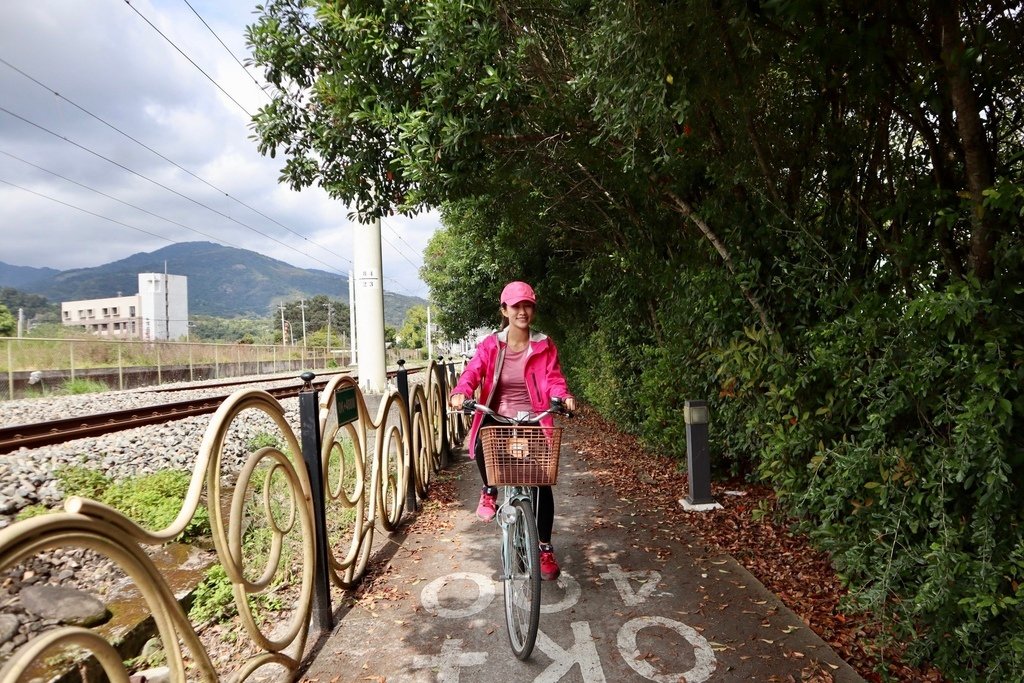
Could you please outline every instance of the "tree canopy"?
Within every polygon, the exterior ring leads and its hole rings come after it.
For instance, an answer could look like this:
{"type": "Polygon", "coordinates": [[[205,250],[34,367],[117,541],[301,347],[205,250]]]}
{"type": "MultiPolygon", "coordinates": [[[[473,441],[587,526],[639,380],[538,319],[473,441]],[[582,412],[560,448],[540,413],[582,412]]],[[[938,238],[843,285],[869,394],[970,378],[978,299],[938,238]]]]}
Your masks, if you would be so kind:
{"type": "Polygon", "coordinates": [[[908,655],[932,660],[955,678],[1014,678],[1023,668],[1024,513],[1018,503],[1024,483],[1024,341],[1021,222],[1024,211],[1024,27],[1021,4],[928,0],[894,3],[709,0],[369,0],[345,2],[268,0],[248,33],[253,55],[277,91],[253,122],[260,151],[283,156],[282,181],[296,188],[317,184],[364,212],[383,214],[441,207],[445,227],[428,245],[424,270],[440,322],[452,338],[495,320],[498,291],[510,279],[528,279],[538,291],[538,323],[559,340],[571,380],[590,403],[656,447],[682,457],[681,403],[687,398],[708,398],[716,421],[716,456],[723,469],[770,482],[787,512],[803,518],[851,585],[854,602],[877,612],[909,646],[908,655]]]}
{"type": "Polygon", "coordinates": [[[14,317],[5,305],[0,304],[0,336],[13,337],[17,331],[17,323],[14,317]]]}

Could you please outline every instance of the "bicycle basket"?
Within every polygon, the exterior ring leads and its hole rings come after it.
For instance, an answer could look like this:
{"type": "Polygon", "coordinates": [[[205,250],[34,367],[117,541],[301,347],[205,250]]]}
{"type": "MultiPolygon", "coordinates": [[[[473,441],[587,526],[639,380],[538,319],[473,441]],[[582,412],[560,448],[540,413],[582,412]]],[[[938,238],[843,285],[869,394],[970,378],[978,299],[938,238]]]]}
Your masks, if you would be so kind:
{"type": "Polygon", "coordinates": [[[488,483],[493,486],[548,486],[556,484],[562,427],[533,426],[484,426],[480,431],[488,483]]]}

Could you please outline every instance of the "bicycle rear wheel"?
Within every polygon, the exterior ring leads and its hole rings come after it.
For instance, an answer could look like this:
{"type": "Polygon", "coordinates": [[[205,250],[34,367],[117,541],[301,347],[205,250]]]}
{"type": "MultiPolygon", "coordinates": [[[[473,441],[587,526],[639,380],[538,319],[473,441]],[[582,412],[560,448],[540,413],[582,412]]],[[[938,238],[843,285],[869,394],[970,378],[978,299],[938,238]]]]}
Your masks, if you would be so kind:
{"type": "Polygon", "coordinates": [[[515,521],[507,529],[505,534],[504,561],[504,600],[507,630],[511,647],[517,659],[525,660],[530,657],[535,643],[539,624],[541,597],[541,584],[537,528],[532,502],[526,498],[510,502],[517,512],[515,521]]]}

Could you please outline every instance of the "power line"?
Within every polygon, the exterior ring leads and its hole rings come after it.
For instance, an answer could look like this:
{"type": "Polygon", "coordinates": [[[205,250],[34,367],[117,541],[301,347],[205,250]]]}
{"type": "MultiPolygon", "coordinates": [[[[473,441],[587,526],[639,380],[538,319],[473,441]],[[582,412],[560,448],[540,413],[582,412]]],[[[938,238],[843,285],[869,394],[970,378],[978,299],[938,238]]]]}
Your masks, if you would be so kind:
{"type": "Polygon", "coordinates": [[[130,168],[47,128],[0,106],[1,111],[70,144],[157,186],[254,232],[319,263],[341,275],[341,271],[326,263],[281,241],[274,237],[263,232],[195,199],[177,191],[130,168]]]}
{"type": "Polygon", "coordinates": [[[253,116],[248,110],[230,95],[219,83],[208,74],[180,48],[136,8],[132,5],[130,0],[125,0],[125,4],[135,12],[144,21],[198,70],[212,83],[229,99],[237,106],[251,119],[253,116]]]}
{"type": "Polygon", "coordinates": [[[233,202],[241,205],[274,224],[284,228],[299,238],[320,249],[350,264],[350,260],[326,247],[311,240],[282,222],[271,217],[254,207],[231,195],[224,190],[165,156],[150,146],[122,130],[113,124],[94,114],[81,105],[56,91],[37,79],[16,67],[1,56],[0,61],[4,66],[31,81],[40,87],[72,105],[76,109],[114,131],[127,138],[147,151],[201,182],[233,202]]]}
{"type": "Polygon", "coordinates": [[[40,197],[93,216],[137,231],[168,242],[172,244],[178,244],[173,240],[168,238],[108,217],[96,213],[53,197],[22,186],[0,178],[0,182],[40,197]]]}
{"type": "Polygon", "coordinates": [[[61,179],[124,205],[191,231],[220,243],[241,249],[242,247],[208,234],[192,227],[165,217],[120,199],[90,186],[66,177],[58,173],[33,163],[7,151],[0,149],[0,153],[61,179]]]}
{"type": "MultiPolygon", "coordinates": [[[[321,264],[331,271],[340,272],[329,264],[283,242],[198,200],[181,193],[151,178],[7,109],[0,107],[1,111],[83,150],[115,166],[235,223],[259,235],[321,264]]],[[[234,197],[150,147],[62,95],[0,58],[0,62],[71,105],[219,193],[229,198],[304,240],[351,264],[350,260],[328,249],[234,197]]],[[[131,9],[251,119],[251,114],[187,54],[133,5],[130,0],[124,1],[131,9]]],[[[130,207],[220,242],[225,242],[203,232],[141,208],[20,158],[4,152],[9,156],[52,175],[130,207]]],[[[87,210],[4,180],[3,183],[122,226],[174,243],[171,239],[87,210]]],[[[266,88],[257,81],[188,0],[184,0],[192,11],[257,86],[265,96],[269,97],[266,88]]],[[[385,243],[414,268],[420,267],[411,259],[392,241],[384,239],[385,243]]],[[[411,295],[409,289],[393,278],[386,278],[411,295]]],[[[389,224],[388,229],[397,236],[400,241],[411,247],[389,224]]]]}
{"type": "Polygon", "coordinates": [[[245,66],[235,55],[231,50],[188,0],[184,0],[185,3],[221,45],[241,68],[250,78],[261,92],[270,99],[272,99],[265,89],[248,70],[245,66]]]}
{"type": "Polygon", "coordinates": [[[415,268],[419,267],[414,263],[393,245],[392,243],[382,236],[381,235],[381,239],[392,248],[395,252],[409,263],[415,268]]]}
{"type": "MultiPolygon", "coordinates": [[[[382,220],[382,224],[386,226],[401,241],[408,246],[411,251],[415,254],[415,248],[405,240],[397,230],[387,222],[382,220]]],[[[419,255],[417,253],[417,258],[419,255]]],[[[417,264],[413,264],[414,266],[417,264]]]]}
{"type": "Polygon", "coordinates": [[[343,256],[312,240],[252,206],[235,197],[176,162],[114,125],[68,98],[1,57],[0,62],[20,75],[74,107],[85,114],[143,148],[219,193],[289,232],[332,255],[351,264],[350,260],[343,256]]]}

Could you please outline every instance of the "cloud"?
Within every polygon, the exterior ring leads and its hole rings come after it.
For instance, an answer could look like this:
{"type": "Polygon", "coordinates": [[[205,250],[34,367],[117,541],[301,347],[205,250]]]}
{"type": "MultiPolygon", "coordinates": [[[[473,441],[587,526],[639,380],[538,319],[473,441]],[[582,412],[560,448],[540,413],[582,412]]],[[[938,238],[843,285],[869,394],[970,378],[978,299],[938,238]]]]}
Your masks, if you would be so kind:
{"type": "MultiPolygon", "coordinates": [[[[0,92],[4,92],[0,122],[0,261],[18,265],[66,269],[94,266],[174,242],[208,240],[248,249],[300,266],[344,273],[350,271],[355,229],[348,207],[316,188],[295,192],[277,182],[283,160],[260,157],[250,136],[249,115],[269,100],[250,74],[234,58],[245,61],[244,28],[254,20],[255,0],[191,0],[191,5],[214,30],[216,38],[185,3],[169,0],[93,3],[74,0],[0,3],[0,92]],[[174,47],[138,15],[142,14],[173,43],[174,47]],[[233,58],[217,40],[217,36],[232,50],[233,58]]],[[[428,293],[418,274],[425,245],[441,222],[436,211],[410,218],[388,217],[382,229],[385,290],[426,297],[428,293]]]]}

